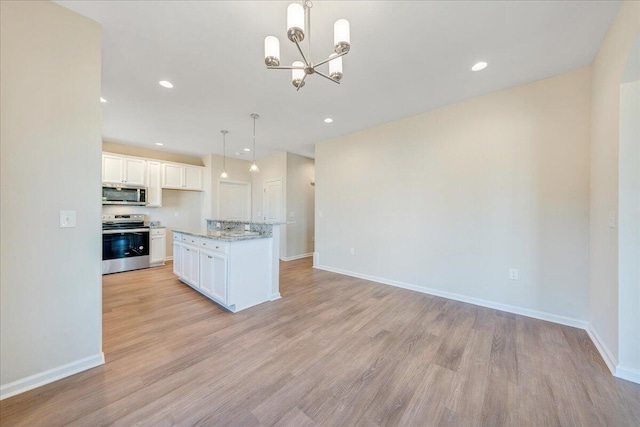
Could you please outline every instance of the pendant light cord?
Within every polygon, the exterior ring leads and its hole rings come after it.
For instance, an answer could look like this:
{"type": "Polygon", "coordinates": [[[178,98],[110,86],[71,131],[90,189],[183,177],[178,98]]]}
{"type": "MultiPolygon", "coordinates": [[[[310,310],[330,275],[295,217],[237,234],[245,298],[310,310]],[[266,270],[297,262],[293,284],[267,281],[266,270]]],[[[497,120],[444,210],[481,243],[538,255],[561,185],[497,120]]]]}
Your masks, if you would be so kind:
{"type": "Polygon", "coordinates": [[[253,119],[253,160],[254,164],[255,162],[256,153],[255,155],[256,140],[256,116],[254,116],[253,119]]]}

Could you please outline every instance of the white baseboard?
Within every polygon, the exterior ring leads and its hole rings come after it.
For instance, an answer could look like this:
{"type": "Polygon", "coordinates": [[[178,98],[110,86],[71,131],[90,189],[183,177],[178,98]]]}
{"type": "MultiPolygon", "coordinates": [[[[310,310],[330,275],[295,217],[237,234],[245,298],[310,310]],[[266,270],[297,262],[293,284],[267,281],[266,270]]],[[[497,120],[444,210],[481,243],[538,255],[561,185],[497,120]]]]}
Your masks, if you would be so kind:
{"type": "Polygon", "coordinates": [[[585,329],[589,335],[589,337],[598,350],[598,352],[604,361],[611,372],[614,376],[616,372],[616,366],[618,362],[600,336],[600,334],[596,330],[590,322],[585,329]]]}
{"type": "Polygon", "coordinates": [[[612,374],[616,375],[616,369],[617,361],[600,336],[596,330],[590,322],[587,326],[586,330],[589,336],[612,374]]]}
{"type": "Polygon", "coordinates": [[[281,257],[280,259],[283,261],[290,261],[305,258],[313,256],[313,253],[304,253],[306,254],[297,255],[289,257],[281,257]]]}
{"type": "Polygon", "coordinates": [[[281,299],[281,294],[279,292],[270,295],[269,298],[270,301],[274,301],[280,299],[281,299]]]}
{"type": "Polygon", "coordinates": [[[0,387],[0,400],[11,397],[16,395],[72,375],[98,366],[105,363],[104,354],[101,352],[95,355],[48,370],[7,384],[0,387]]]}
{"type": "Polygon", "coordinates": [[[173,256],[169,256],[165,258],[165,261],[171,261],[173,260],[173,256]]]}
{"type": "Polygon", "coordinates": [[[315,265],[314,268],[359,278],[383,284],[388,285],[432,295],[485,307],[552,322],[582,329],[586,329],[588,324],[586,321],[555,314],[524,308],[463,295],[415,285],[403,282],[378,277],[320,265],[315,265]]]}
{"type": "Polygon", "coordinates": [[[639,384],[640,384],[640,370],[636,369],[622,367],[619,364],[616,368],[614,375],[619,378],[639,384]]]}

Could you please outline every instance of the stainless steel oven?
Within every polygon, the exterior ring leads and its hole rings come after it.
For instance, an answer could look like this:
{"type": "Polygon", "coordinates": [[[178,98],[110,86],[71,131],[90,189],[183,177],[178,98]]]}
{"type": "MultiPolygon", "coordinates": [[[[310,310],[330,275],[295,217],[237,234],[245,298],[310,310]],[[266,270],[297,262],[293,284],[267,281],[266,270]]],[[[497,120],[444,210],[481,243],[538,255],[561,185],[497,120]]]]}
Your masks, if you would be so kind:
{"type": "Polygon", "coordinates": [[[140,214],[124,214],[122,215],[103,215],[102,221],[103,227],[103,239],[102,272],[104,274],[147,268],[150,266],[150,255],[149,251],[150,235],[150,231],[149,227],[144,225],[144,215],[140,214]]]}

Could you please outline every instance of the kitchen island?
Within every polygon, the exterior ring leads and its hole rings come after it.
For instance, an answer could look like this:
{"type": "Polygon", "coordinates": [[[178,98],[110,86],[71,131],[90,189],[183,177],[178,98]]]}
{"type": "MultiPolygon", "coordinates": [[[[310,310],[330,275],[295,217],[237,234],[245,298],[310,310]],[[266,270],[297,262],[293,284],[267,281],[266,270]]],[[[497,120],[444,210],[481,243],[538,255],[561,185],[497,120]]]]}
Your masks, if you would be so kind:
{"type": "Polygon", "coordinates": [[[183,229],[173,230],[173,270],[180,280],[205,296],[232,312],[237,312],[264,302],[279,299],[279,224],[274,223],[207,220],[207,228],[203,230],[191,230],[183,229]]]}

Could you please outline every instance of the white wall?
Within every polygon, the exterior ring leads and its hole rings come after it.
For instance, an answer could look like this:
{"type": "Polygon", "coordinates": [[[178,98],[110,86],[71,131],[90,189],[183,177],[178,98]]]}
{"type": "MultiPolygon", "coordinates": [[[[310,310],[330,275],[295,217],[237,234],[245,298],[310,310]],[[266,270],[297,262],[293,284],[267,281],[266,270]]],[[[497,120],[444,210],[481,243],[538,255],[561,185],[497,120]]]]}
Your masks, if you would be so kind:
{"type": "MultiPolygon", "coordinates": [[[[629,370],[634,370],[640,374],[640,80],[620,85],[620,115],[619,198],[619,366],[629,370]]],[[[640,49],[633,52],[640,57],[640,49]]],[[[640,42],[640,36],[636,39],[640,42]]]]}
{"type": "Polygon", "coordinates": [[[311,254],[314,250],[313,240],[314,236],[314,210],[315,188],[310,184],[315,175],[315,160],[291,153],[287,153],[286,167],[287,173],[287,186],[286,215],[288,223],[286,227],[287,231],[286,253],[282,256],[288,258],[311,254]]]}
{"type": "MultiPolygon", "coordinates": [[[[282,201],[280,210],[283,222],[286,221],[287,183],[287,152],[283,152],[261,159],[256,162],[259,168],[259,172],[252,173],[252,211],[253,219],[258,221],[263,219],[263,197],[264,183],[269,180],[282,179],[282,201]]],[[[282,226],[280,237],[280,253],[282,258],[286,254],[287,232],[287,226],[282,226]]]]}
{"type": "Polygon", "coordinates": [[[620,83],[633,42],[640,28],[640,2],[630,1],[623,3],[614,22],[608,32],[591,66],[591,103],[590,186],[590,267],[589,320],[601,346],[606,348],[610,356],[609,365],[616,366],[618,354],[618,229],[609,227],[609,214],[618,212],[618,180],[620,83]]]}
{"type": "Polygon", "coordinates": [[[4,397],[102,363],[101,338],[101,243],[100,217],[101,205],[99,197],[101,161],[101,108],[99,103],[101,79],[101,30],[98,24],[51,2],[2,2],[0,6],[0,83],[1,199],[0,364],[0,394],[4,397]],[[59,228],[59,210],[76,210],[77,228],[59,228]]]}
{"type": "Polygon", "coordinates": [[[586,319],[588,304],[589,190],[589,68],[584,68],[552,78],[498,92],[317,144],[316,153],[316,248],[321,266],[400,283],[582,320],[586,319]],[[509,268],[519,269],[519,281],[509,280],[509,268]]]}

